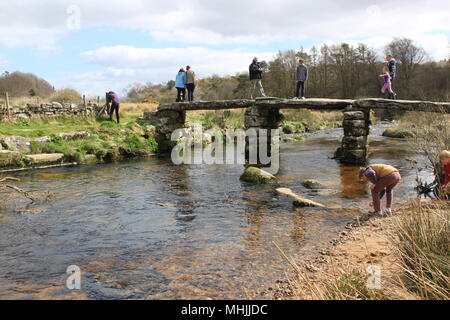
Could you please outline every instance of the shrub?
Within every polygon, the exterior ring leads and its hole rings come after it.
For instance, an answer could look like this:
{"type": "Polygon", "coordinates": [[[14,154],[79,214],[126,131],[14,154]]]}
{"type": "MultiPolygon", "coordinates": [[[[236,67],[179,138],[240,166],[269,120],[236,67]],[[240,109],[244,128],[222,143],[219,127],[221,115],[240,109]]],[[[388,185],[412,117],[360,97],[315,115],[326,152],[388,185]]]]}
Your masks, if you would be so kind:
{"type": "Polygon", "coordinates": [[[61,103],[80,103],[82,99],[81,95],[75,90],[70,88],[66,88],[64,89],[58,90],[53,93],[50,97],[50,101],[55,101],[61,103]]]}

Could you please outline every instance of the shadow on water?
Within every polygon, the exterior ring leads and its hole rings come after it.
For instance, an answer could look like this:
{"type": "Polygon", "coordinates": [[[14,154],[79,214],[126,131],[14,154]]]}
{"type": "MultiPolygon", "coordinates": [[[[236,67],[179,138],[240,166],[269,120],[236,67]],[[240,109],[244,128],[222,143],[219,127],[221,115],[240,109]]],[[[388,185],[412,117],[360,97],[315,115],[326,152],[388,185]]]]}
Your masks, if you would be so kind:
{"type": "MultiPolygon", "coordinates": [[[[165,299],[244,298],[243,290],[257,290],[283,277],[288,267],[272,243],[276,242],[287,254],[300,261],[312,256],[368,205],[368,186],[357,181],[358,167],[342,166],[331,158],[342,136],[341,129],[323,131],[310,137],[305,141],[281,145],[280,185],[336,209],[330,210],[294,209],[290,200],[277,194],[274,187],[249,184],[239,181],[243,166],[196,165],[173,166],[169,159],[154,158],[100,166],[65,168],[20,173],[22,188],[36,191],[49,190],[55,193],[54,202],[31,204],[18,197],[0,209],[0,298],[15,299],[54,298],[71,298],[74,294],[65,288],[66,267],[77,264],[82,270],[82,289],[75,298],[104,299],[165,299]],[[306,190],[301,184],[303,179],[315,178],[328,188],[317,191],[306,190]],[[39,209],[41,213],[18,213],[17,209],[39,209]]],[[[371,161],[393,164],[401,169],[404,181],[397,189],[397,199],[405,200],[415,195],[413,188],[415,175],[404,160],[405,157],[416,156],[405,141],[384,138],[375,133],[372,138],[371,161]]]]}

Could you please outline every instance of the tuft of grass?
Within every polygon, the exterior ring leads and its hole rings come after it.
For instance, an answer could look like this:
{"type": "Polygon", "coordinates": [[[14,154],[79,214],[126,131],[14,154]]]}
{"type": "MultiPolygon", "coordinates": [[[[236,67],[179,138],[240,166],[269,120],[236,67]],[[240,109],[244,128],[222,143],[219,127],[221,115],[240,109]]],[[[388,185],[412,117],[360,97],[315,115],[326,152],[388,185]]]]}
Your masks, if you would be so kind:
{"type": "Polygon", "coordinates": [[[422,298],[429,299],[437,299],[450,300],[450,294],[450,211],[447,203],[441,203],[436,206],[432,206],[418,202],[414,202],[408,215],[399,216],[396,221],[396,225],[395,234],[398,238],[396,244],[402,267],[411,283],[410,289],[418,293],[422,298]]]}
{"type": "Polygon", "coordinates": [[[366,272],[356,268],[346,272],[342,272],[334,277],[331,283],[326,284],[322,293],[322,297],[325,299],[334,300],[390,300],[394,298],[386,291],[382,289],[368,289],[367,282],[368,276],[366,272]]]}

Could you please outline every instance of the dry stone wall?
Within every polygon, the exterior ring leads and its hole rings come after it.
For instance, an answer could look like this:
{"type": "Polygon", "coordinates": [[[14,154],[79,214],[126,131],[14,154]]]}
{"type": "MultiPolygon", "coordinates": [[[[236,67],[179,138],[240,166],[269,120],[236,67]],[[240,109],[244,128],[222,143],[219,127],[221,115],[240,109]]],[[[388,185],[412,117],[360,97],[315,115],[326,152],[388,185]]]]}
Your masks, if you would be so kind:
{"type": "MultiPolygon", "coordinates": [[[[75,104],[67,103],[61,104],[57,102],[51,102],[53,103],[37,104],[28,104],[24,107],[20,108],[16,108],[10,109],[10,113],[11,117],[16,118],[28,119],[38,117],[57,117],[65,115],[69,115],[76,116],[80,115],[91,114],[98,106],[95,104],[85,107],[84,104],[75,104]]],[[[0,120],[8,117],[8,112],[5,106],[0,106],[0,120]]]]}

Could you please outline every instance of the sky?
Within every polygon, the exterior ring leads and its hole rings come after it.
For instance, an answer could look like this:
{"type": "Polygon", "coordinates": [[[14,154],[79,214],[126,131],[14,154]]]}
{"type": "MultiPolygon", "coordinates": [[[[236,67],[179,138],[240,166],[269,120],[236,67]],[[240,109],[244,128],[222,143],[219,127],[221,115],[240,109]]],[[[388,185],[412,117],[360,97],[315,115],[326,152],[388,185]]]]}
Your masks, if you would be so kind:
{"type": "Polygon", "coordinates": [[[0,0],[0,71],[15,71],[30,72],[45,79],[57,88],[71,87],[87,95],[101,95],[110,90],[124,94],[127,87],[134,83],[161,83],[173,80],[179,69],[189,64],[200,78],[215,74],[223,76],[246,71],[254,56],[262,60],[271,60],[279,50],[288,50],[344,42],[351,44],[364,43],[381,54],[385,45],[396,37],[408,37],[426,50],[430,60],[440,61],[449,57],[450,23],[450,0],[444,0],[377,0],[323,0],[319,1],[289,0],[219,0],[107,0],[0,0]]]}

